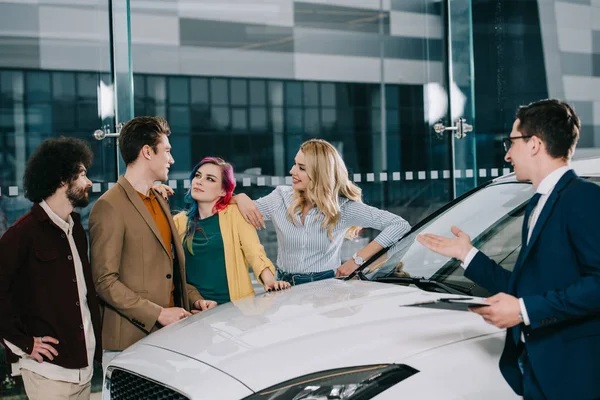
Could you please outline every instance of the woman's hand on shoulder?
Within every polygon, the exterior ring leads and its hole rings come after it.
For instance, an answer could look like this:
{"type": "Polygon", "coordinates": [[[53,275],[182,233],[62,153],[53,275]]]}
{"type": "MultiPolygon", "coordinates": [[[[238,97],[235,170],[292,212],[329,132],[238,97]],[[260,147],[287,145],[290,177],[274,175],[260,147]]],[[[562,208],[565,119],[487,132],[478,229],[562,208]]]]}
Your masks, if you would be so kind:
{"type": "Polygon", "coordinates": [[[166,200],[168,200],[168,197],[174,195],[174,191],[170,186],[160,183],[158,184],[153,185],[152,189],[153,189],[157,192],[166,200]]]}
{"type": "Polygon", "coordinates": [[[256,206],[256,204],[247,195],[242,193],[235,196],[235,201],[241,214],[248,223],[254,226],[257,230],[261,230],[261,226],[266,229],[266,226],[262,215],[256,206]]]}
{"type": "Polygon", "coordinates": [[[264,287],[264,288],[266,292],[282,290],[287,289],[291,287],[290,283],[289,283],[285,281],[276,281],[274,280],[270,282],[265,282],[264,287]]]}

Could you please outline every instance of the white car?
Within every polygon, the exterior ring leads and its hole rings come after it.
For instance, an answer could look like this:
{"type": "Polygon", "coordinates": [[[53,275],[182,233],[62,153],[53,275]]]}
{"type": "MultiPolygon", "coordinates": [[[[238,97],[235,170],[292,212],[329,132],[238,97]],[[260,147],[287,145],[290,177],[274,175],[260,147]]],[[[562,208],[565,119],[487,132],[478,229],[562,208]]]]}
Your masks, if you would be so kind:
{"type": "MultiPolygon", "coordinates": [[[[487,297],[488,292],[463,276],[463,269],[458,261],[433,254],[414,240],[417,234],[427,232],[450,235],[449,227],[456,224],[471,236],[475,245],[507,269],[512,269],[520,248],[520,234],[525,205],[533,192],[531,184],[517,182],[512,174],[497,179],[459,198],[423,221],[393,247],[374,261],[354,280],[328,280],[298,286],[284,292],[267,293],[220,306],[160,330],[127,349],[108,366],[103,399],[292,399],[296,400],[339,399],[518,399],[499,373],[498,362],[503,347],[505,332],[486,323],[477,315],[466,311],[466,305],[448,302],[444,298],[487,297]]],[[[600,157],[572,162],[579,175],[600,183],[600,157]]]]}

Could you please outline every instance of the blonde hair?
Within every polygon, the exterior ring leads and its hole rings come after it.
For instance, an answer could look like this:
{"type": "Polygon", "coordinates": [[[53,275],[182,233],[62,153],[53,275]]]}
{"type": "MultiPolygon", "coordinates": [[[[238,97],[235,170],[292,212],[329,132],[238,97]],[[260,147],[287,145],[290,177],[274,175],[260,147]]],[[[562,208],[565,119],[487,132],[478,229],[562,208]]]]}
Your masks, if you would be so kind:
{"type": "MultiPolygon", "coordinates": [[[[311,139],[302,144],[300,148],[305,158],[305,169],[310,180],[305,190],[295,190],[293,202],[287,210],[287,216],[290,221],[297,224],[297,220],[293,217],[302,211],[307,203],[313,204],[324,217],[321,227],[327,230],[329,239],[333,239],[332,232],[341,215],[340,203],[337,196],[341,196],[356,202],[362,202],[362,190],[348,179],[348,172],[343,160],[333,145],[323,139],[311,139]]],[[[346,237],[353,238],[357,236],[361,227],[351,226],[346,233],[346,237]]]]}

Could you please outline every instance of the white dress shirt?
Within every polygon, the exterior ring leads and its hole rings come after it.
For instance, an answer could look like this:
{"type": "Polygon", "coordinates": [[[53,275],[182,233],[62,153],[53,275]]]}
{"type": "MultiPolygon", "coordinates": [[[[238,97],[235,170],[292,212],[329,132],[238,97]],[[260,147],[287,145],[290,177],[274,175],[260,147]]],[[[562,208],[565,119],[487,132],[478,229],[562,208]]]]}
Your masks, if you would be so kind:
{"type": "MultiPolygon", "coordinates": [[[[528,244],[532,234],[532,233],[543,208],[557,183],[567,171],[571,170],[571,166],[564,166],[559,168],[558,168],[545,177],[538,186],[536,193],[540,194],[539,200],[530,217],[527,239],[528,244]]],[[[525,305],[524,300],[519,297],[519,302],[523,319],[523,323],[527,326],[529,326],[530,322],[525,305]]],[[[473,247],[465,258],[464,263],[461,265],[466,269],[479,250],[473,247]]],[[[521,337],[524,342],[524,338],[522,333],[521,337]]]]}
{"type": "Polygon", "coordinates": [[[79,384],[85,384],[91,381],[93,373],[93,359],[96,345],[96,341],[91,320],[91,316],[87,300],[87,290],[81,260],[73,236],[73,227],[74,223],[70,215],[67,222],[53,212],[46,202],[42,201],[40,205],[50,218],[58,227],[64,231],[68,239],[74,263],[77,283],[80,307],[86,343],[88,366],[80,369],[69,369],[53,364],[46,362],[39,363],[34,359],[25,354],[19,347],[5,340],[6,344],[14,354],[20,357],[19,361],[13,365],[13,373],[21,369],[26,369],[42,376],[48,379],[79,384]]]}

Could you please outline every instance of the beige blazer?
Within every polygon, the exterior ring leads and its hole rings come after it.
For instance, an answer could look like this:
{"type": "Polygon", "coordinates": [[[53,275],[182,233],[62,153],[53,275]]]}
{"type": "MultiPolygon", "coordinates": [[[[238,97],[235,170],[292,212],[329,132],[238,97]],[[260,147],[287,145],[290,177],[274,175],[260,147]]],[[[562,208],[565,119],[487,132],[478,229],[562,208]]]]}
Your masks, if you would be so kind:
{"type": "Polygon", "coordinates": [[[173,261],[164,245],[158,228],[139,195],[126,178],[120,177],[117,183],[97,200],[89,216],[90,246],[90,254],[93,278],[96,290],[103,302],[103,350],[123,350],[160,327],[157,321],[162,307],[169,307],[170,295],[173,283],[179,293],[175,300],[176,304],[189,310],[193,307],[193,303],[202,297],[194,287],[186,284],[184,254],[177,230],[173,222],[168,204],[159,194],[155,193],[159,202],[169,221],[173,239],[173,261]],[[174,282],[176,275],[179,279],[174,282]]]}

